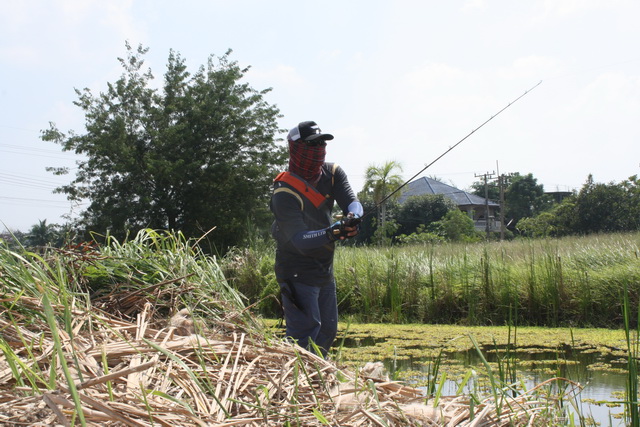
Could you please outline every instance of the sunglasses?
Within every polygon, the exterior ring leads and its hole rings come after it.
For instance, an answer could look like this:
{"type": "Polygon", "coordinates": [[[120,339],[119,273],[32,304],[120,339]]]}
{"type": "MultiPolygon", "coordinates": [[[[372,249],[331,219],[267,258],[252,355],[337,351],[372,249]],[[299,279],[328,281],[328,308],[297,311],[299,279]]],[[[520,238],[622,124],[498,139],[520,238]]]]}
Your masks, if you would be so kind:
{"type": "Polygon", "coordinates": [[[315,139],[317,140],[307,141],[302,141],[305,145],[313,147],[318,146],[326,146],[327,144],[326,140],[320,139],[315,139]]]}

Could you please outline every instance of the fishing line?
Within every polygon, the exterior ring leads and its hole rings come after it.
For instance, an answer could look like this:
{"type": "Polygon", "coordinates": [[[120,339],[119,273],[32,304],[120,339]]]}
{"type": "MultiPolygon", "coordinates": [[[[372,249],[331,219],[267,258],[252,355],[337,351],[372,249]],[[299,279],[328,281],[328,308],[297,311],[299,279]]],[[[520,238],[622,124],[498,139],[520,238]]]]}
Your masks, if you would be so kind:
{"type": "Polygon", "coordinates": [[[509,103],[504,107],[494,114],[481,124],[475,128],[465,136],[429,163],[422,169],[410,178],[375,205],[373,209],[364,213],[360,220],[364,219],[367,216],[375,209],[382,205],[386,201],[427,169],[459,145],[473,134],[480,129],[497,116],[526,95],[541,84],[542,80],[509,103]]]}

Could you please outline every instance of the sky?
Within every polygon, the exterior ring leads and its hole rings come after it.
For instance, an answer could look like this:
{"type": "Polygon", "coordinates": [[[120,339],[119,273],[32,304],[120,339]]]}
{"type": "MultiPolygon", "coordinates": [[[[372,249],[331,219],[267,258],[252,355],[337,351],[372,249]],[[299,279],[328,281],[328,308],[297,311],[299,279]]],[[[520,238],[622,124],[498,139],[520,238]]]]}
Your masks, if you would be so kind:
{"type": "Polygon", "coordinates": [[[77,217],[85,205],[73,205],[53,189],[72,182],[78,156],[40,138],[51,121],[60,131],[84,134],[84,116],[77,106],[75,89],[88,88],[97,95],[123,74],[117,58],[126,56],[125,42],[150,48],[144,60],[160,84],[170,50],[180,53],[192,74],[212,56],[220,56],[232,49],[231,59],[251,68],[243,80],[257,90],[271,88],[265,99],[280,110],[279,126],[285,130],[310,119],[336,138],[329,143],[327,159],[343,166],[355,191],[362,190],[366,168],[393,160],[402,166],[401,176],[408,180],[486,121],[492,119],[418,176],[435,177],[460,189],[467,189],[484,174],[531,173],[546,191],[570,191],[582,187],[590,173],[596,182],[618,183],[640,172],[640,0],[449,0],[340,0],[312,1],[184,0],[0,0],[0,233],[4,229],[26,231],[42,220],[58,225],[77,217]],[[45,168],[67,166],[73,175],[55,176],[45,168]]]}

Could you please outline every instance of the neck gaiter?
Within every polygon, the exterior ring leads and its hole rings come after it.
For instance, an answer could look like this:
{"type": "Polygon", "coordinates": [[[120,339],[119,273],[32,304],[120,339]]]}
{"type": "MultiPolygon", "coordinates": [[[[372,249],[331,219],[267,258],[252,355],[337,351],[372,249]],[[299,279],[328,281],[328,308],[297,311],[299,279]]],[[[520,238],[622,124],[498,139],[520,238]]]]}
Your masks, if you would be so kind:
{"type": "Polygon", "coordinates": [[[324,144],[313,146],[308,145],[302,142],[297,142],[289,141],[289,171],[301,177],[311,184],[315,185],[320,177],[322,165],[324,164],[326,152],[326,145],[324,144]]]}

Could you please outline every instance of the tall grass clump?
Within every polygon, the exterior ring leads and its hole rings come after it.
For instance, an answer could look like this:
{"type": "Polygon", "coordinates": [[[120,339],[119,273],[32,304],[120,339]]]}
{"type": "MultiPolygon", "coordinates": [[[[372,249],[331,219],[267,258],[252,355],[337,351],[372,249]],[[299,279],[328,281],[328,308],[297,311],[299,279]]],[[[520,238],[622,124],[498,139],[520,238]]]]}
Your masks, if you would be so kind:
{"type": "Polygon", "coordinates": [[[6,315],[13,316],[20,314],[21,318],[46,320],[41,310],[34,310],[24,301],[37,301],[46,295],[65,331],[72,334],[69,324],[75,310],[87,310],[95,306],[124,318],[135,318],[147,304],[153,307],[154,312],[167,319],[180,309],[187,308],[193,316],[199,316],[213,321],[224,321],[227,313],[242,313],[245,309],[246,298],[227,281],[216,257],[204,254],[194,242],[187,239],[180,233],[159,232],[151,230],[142,230],[133,239],[122,242],[106,235],[103,244],[85,243],[81,245],[37,253],[26,250],[16,251],[0,246],[0,283],[3,296],[2,304],[5,309],[12,308],[6,315]]]}
{"type": "MultiPolygon", "coordinates": [[[[511,321],[523,326],[623,327],[621,291],[624,285],[628,286],[631,306],[636,307],[640,298],[640,232],[553,239],[519,239],[501,242],[459,243],[435,243],[420,245],[381,247],[362,247],[344,246],[336,248],[334,265],[340,313],[364,322],[406,322],[481,325],[501,325],[511,321]]],[[[237,251],[222,261],[227,279],[248,298],[250,304],[258,303],[262,313],[268,316],[278,316],[278,286],[273,273],[274,247],[264,247],[237,251]]]]}
{"type": "MultiPolygon", "coordinates": [[[[105,348],[98,344],[108,336],[128,342],[124,348],[136,348],[136,342],[144,337],[144,332],[139,331],[132,335],[132,328],[125,326],[128,319],[140,322],[140,315],[159,326],[169,325],[169,317],[182,309],[188,311],[192,317],[223,325],[241,322],[257,332],[259,325],[243,314],[244,303],[240,294],[227,283],[215,258],[205,256],[181,235],[144,230],[130,241],[123,242],[107,237],[103,246],[88,244],[39,252],[12,250],[0,244],[0,347],[3,356],[0,361],[4,401],[11,402],[7,387],[14,387],[12,391],[18,400],[23,395],[26,402],[13,401],[9,412],[3,412],[3,419],[8,420],[12,412],[19,413],[36,397],[43,400],[57,414],[60,421],[65,418],[56,408],[57,403],[72,408],[70,424],[87,425],[84,407],[92,405],[80,391],[92,374],[107,372],[117,366],[109,361],[101,369],[89,354],[96,351],[104,357],[105,348]],[[67,393],[70,399],[61,398],[67,393]]],[[[116,352],[119,356],[124,349],[119,347],[116,352]]]]}
{"type": "Polygon", "coordinates": [[[279,302],[279,296],[280,288],[275,277],[274,267],[275,257],[275,245],[269,242],[257,245],[252,245],[245,248],[235,248],[228,252],[221,261],[221,268],[230,285],[246,297],[255,310],[268,317],[280,316],[282,314],[279,302]]]}
{"type": "Polygon", "coordinates": [[[82,261],[85,265],[83,282],[79,282],[79,290],[87,290],[94,302],[105,304],[108,308],[115,304],[124,316],[140,311],[140,301],[150,302],[163,314],[168,316],[181,307],[188,307],[195,315],[215,321],[222,320],[219,313],[241,311],[245,306],[245,297],[227,281],[217,257],[205,254],[194,241],[190,241],[180,233],[159,232],[151,230],[143,230],[130,240],[122,242],[107,236],[96,259],[91,257],[82,261]],[[120,295],[124,292],[132,294],[129,301],[112,301],[111,295],[115,293],[120,295]]]}

